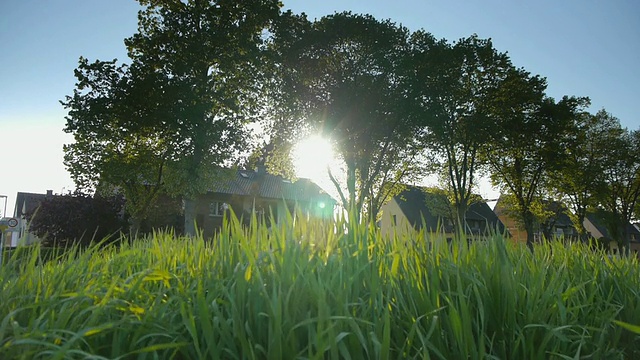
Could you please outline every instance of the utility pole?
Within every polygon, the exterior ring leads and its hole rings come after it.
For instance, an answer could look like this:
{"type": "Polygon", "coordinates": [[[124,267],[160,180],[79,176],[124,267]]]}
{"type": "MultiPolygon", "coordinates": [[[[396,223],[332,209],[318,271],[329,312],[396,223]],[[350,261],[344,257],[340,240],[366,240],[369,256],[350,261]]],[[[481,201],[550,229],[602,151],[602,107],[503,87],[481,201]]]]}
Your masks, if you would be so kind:
{"type": "Polygon", "coordinates": [[[2,214],[2,217],[6,217],[7,216],[6,213],[8,198],[8,196],[6,195],[0,195],[0,198],[4,198],[4,210],[2,214]]]}

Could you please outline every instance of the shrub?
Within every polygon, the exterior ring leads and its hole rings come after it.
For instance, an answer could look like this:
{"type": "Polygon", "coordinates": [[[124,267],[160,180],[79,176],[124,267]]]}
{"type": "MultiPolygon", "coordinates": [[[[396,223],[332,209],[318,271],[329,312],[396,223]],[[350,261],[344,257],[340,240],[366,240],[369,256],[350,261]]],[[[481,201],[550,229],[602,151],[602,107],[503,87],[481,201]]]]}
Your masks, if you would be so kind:
{"type": "Polygon", "coordinates": [[[93,196],[77,192],[72,194],[51,196],[42,201],[39,207],[26,214],[25,217],[29,223],[29,230],[43,240],[43,246],[67,246],[73,243],[84,245],[90,244],[93,240],[100,241],[126,228],[127,223],[122,214],[124,203],[122,196],[105,197],[93,196]]]}

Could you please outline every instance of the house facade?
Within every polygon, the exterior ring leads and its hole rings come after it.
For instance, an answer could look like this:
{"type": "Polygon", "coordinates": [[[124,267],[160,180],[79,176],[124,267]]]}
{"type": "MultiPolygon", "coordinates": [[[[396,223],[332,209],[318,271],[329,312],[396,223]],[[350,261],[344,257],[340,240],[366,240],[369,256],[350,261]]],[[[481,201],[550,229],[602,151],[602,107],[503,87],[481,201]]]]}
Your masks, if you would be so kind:
{"type": "MultiPolygon", "coordinates": [[[[562,203],[553,201],[546,201],[543,205],[548,215],[544,221],[539,221],[535,224],[534,241],[540,241],[545,238],[547,239],[560,238],[567,240],[577,240],[579,235],[572,221],[568,215],[568,210],[562,203]]],[[[526,243],[527,237],[527,233],[513,212],[505,197],[501,196],[498,200],[493,210],[498,217],[505,226],[511,235],[511,239],[516,242],[526,243]]]]}
{"type": "Polygon", "coordinates": [[[38,208],[43,200],[54,195],[52,190],[47,190],[45,194],[38,193],[22,192],[17,192],[13,217],[19,221],[18,225],[10,234],[6,234],[4,246],[13,247],[20,245],[28,245],[39,241],[40,239],[29,231],[28,227],[28,223],[25,217],[25,214],[32,212],[38,208]]]}
{"type": "MultiPolygon", "coordinates": [[[[601,241],[607,245],[609,250],[614,254],[618,254],[620,249],[618,242],[615,239],[620,237],[623,232],[621,228],[612,227],[607,219],[612,215],[602,209],[597,209],[592,211],[587,212],[584,223],[585,228],[593,238],[601,241]],[[612,233],[613,229],[617,234],[612,233]]],[[[640,231],[630,223],[626,223],[626,233],[627,233],[630,251],[637,256],[640,257],[640,231]]]]}
{"type": "MultiPolygon", "coordinates": [[[[426,188],[412,186],[408,186],[405,190],[381,207],[382,215],[380,221],[381,232],[387,236],[395,234],[402,236],[420,230],[430,233],[442,234],[448,239],[452,239],[455,231],[452,219],[451,205],[447,197],[441,194],[435,193],[426,188]]],[[[487,235],[497,233],[506,234],[506,229],[487,203],[483,201],[471,203],[465,215],[466,228],[465,233],[468,240],[479,239],[484,239],[487,235]]]]}
{"type": "Polygon", "coordinates": [[[233,211],[237,217],[247,223],[254,214],[259,217],[264,217],[268,224],[275,223],[280,223],[290,214],[299,212],[318,219],[333,219],[336,201],[315,183],[308,179],[299,179],[292,181],[267,173],[263,168],[259,168],[255,171],[247,170],[230,171],[229,176],[222,176],[211,185],[208,192],[197,197],[195,207],[195,222],[205,237],[211,236],[222,226],[224,214],[233,211]]]}
{"type": "MultiPolygon", "coordinates": [[[[568,214],[569,210],[561,204],[557,202],[545,202],[546,210],[552,214],[543,222],[538,222],[535,226],[534,240],[539,241],[545,239],[579,240],[579,235],[568,214]]],[[[601,209],[587,211],[583,224],[589,236],[594,239],[598,240],[607,246],[608,250],[615,254],[619,252],[619,246],[618,242],[614,240],[620,237],[623,232],[620,228],[611,227],[611,221],[607,221],[612,215],[601,209]],[[612,228],[617,233],[611,234],[612,228]]],[[[505,200],[501,197],[493,210],[511,233],[513,241],[526,243],[527,233],[510,210],[505,200]]],[[[636,256],[640,256],[640,231],[629,222],[626,226],[626,231],[631,252],[636,254],[636,256]]]]}

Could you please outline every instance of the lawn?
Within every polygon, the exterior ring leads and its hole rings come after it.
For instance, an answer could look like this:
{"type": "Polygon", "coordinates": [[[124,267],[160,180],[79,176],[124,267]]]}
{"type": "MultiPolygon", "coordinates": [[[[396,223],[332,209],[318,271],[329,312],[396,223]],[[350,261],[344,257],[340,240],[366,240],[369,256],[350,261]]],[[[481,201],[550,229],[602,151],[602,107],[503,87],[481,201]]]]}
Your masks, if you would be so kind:
{"type": "Polygon", "coordinates": [[[640,270],[636,260],[611,258],[582,244],[564,245],[558,241],[537,245],[533,252],[504,240],[500,235],[468,246],[466,241],[449,243],[437,234],[420,234],[405,238],[383,238],[374,226],[308,222],[301,218],[271,229],[258,225],[245,228],[232,218],[215,239],[179,238],[168,232],[104,247],[72,249],[44,261],[38,247],[21,249],[4,262],[0,274],[0,359],[400,359],[640,359],[640,338],[634,325],[640,325],[640,270]]]}

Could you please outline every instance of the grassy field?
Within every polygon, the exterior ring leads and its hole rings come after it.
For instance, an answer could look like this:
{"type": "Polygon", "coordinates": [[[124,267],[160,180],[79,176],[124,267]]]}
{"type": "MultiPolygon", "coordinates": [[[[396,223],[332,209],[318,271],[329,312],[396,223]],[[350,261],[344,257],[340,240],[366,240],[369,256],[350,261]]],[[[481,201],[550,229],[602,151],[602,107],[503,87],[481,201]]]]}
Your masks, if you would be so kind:
{"type": "Polygon", "coordinates": [[[218,237],[212,240],[178,238],[167,232],[119,246],[68,251],[50,261],[41,261],[38,247],[20,250],[4,263],[0,273],[0,359],[402,359],[640,359],[640,336],[636,333],[640,324],[640,269],[636,260],[611,258],[580,245],[565,246],[557,242],[539,245],[534,252],[506,242],[499,236],[470,246],[449,244],[437,235],[417,234],[413,237],[384,239],[374,227],[310,223],[299,221],[273,230],[257,225],[247,229],[232,219],[218,237]]]}

